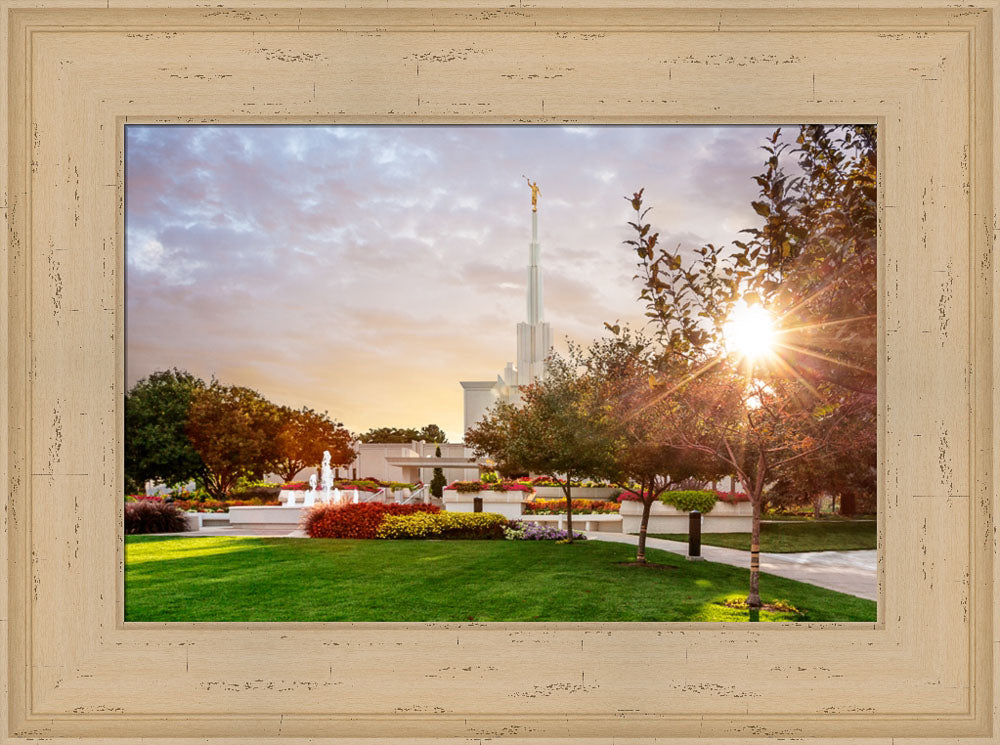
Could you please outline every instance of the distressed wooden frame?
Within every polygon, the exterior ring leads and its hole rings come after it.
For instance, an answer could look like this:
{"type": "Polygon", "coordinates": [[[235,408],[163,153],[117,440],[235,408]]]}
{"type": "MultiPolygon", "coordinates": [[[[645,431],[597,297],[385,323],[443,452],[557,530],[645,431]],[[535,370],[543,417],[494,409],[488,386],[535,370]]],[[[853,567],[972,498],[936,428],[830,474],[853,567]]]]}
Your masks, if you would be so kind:
{"type": "Polygon", "coordinates": [[[583,0],[501,7],[492,0],[303,1],[283,10],[248,0],[201,4],[185,0],[0,0],[5,152],[2,175],[6,224],[0,277],[3,426],[0,475],[8,488],[0,547],[2,670],[0,741],[181,743],[184,737],[205,741],[434,742],[742,742],[749,738],[797,738],[815,742],[997,743],[1000,604],[997,591],[997,407],[991,391],[1000,356],[991,331],[997,275],[990,256],[997,231],[997,1],[757,2],[722,0],[700,9],[680,0],[617,3],[614,10],[583,0]],[[801,625],[649,624],[123,624],[120,419],[123,385],[121,149],[124,122],[251,121],[373,122],[755,122],[876,121],[880,126],[880,595],[878,623],[801,625]]]}

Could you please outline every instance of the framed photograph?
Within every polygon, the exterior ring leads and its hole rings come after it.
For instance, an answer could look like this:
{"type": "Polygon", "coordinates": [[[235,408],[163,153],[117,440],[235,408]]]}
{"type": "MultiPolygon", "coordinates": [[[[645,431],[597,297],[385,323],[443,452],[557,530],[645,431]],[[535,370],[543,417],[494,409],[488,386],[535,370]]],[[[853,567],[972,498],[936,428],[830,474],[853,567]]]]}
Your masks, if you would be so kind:
{"type": "Polygon", "coordinates": [[[4,132],[3,449],[2,742],[285,742],[733,742],[749,740],[988,743],[998,740],[998,565],[993,244],[997,235],[997,3],[719,5],[701,9],[668,0],[635,7],[417,3],[268,5],[2,0],[4,132]]]}

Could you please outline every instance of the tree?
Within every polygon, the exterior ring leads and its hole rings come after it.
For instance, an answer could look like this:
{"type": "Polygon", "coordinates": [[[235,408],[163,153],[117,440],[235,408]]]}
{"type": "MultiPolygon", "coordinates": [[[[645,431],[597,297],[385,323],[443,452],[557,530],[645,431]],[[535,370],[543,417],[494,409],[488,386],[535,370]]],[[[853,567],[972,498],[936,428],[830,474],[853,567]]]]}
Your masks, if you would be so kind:
{"type": "Polygon", "coordinates": [[[208,387],[194,390],[186,430],[192,444],[205,466],[203,482],[206,489],[214,498],[224,498],[241,476],[259,480],[276,460],[275,444],[281,424],[282,417],[278,408],[258,393],[248,388],[236,386],[225,386],[214,380],[208,387]]]}
{"type": "Polygon", "coordinates": [[[354,436],[339,422],[333,421],[326,412],[319,413],[307,407],[296,410],[285,407],[279,407],[280,423],[274,443],[275,458],[270,468],[285,481],[291,481],[297,473],[308,466],[320,464],[325,450],[331,452],[331,462],[334,466],[345,467],[355,460],[354,436]]]}
{"type": "Polygon", "coordinates": [[[418,440],[431,443],[447,443],[447,437],[445,433],[437,424],[429,424],[420,429],[418,440]]]}
{"type": "Polygon", "coordinates": [[[699,451],[668,444],[663,439],[663,428],[668,425],[662,400],[648,382],[663,373],[658,367],[659,360],[649,340],[627,328],[620,328],[615,336],[596,340],[587,349],[571,344],[570,355],[576,364],[586,371],[586,378],[595,389],[590,399],[601,408],[614,432],[615,448],[604,472],[597,475],[632,491],[643,506],[638,537],[636,563],[646,563],[645,547],[651,508],[664,492],[691,478],[708,481],[723,475],[717,461],[699,451]]]}
{"type": "Polygon", "coordinates": [[[851,414],[843,407],[816,405],[813,394],[794,379],[775,377],[764,383],[758,377],[747,381],[734,372],[730,364],[721,363],[712,369],[685,383],[673,398],[664,433],[665,442],[680,447],[696,450],[712,457],[737,478],[750,500],[753,512],[751,528],[750,575],[748,605],[751,609],[760,608],[759,581],[760,523],[765,489],[782,471],[798,461],[819,457],[826,452],[832,436],[842,433],[838,426],[851,414]]]}
{"type": "Polygon", "coordinates": [[[598,415],[599,409],[592,398],[594,390],[572,364],[556,355],[548,359],[545,379],[522,389],[522,404],[517,406],[501,401],[486,413],[477,425],[466,432],[465,443],[474,449],[476,457],[489,457],[496,462],[499,470],[526,471],[550,474],[560,484],[566,499],[568,534],[572,542],[572,481],[610,471],[615,446],[613,429],[607,413],[598,415]]]}
{"type": "MultiPolygon", "coordinates": [[[[642,189],[631,197],[635,238],[626,242],[638,256],[640,295],[663,349],[664,373],[654,382],[669,413],[670,426],[664,428],[663,442],[702,451],[730,467],[750,496],[753,507],[750,608],[759,608],[759,524],[764,488],[799,461],[839,452],[848,444],[843,432],[854,431],[873,456],[875,388],[875,131],[866,125],[858,127],[801,127],[795,149],[780,139],[780,129],[767,140],[765,172],[755,177],[761,192],[752,205],[763,224],[745,231],[750,237],[727,248],[709,244],[696,250],[694,258],[658,246],[658,235],[646,221],[642,189]],[[774,319],[766,354],[761,358],[732,349],[735,334],[726,335],[741,310],[774,319]],[[800,174],[790,178],[782,164],[792,154],[800,174]]],[[[863,467],[854,480],[860,487],[875,471],[863,467]]]]}
{"type": "Polygon", "coordinates": [[[444,432],[437,424],[429,424],[420,429],[412,428],[384,427],[370,429],[359,436],[359,440],[364,443],[408,443],[421,440],[434,443],[443,443],[448,440],[444,432]]]}
{"type": "MultiPolygon", "coordinates": [[[[440,498],[443,496],[443,489],[447,484],[447,480],[444,475],[443,469],[439,467],[434,467],[432,477],[430,484],[430,491],[433,496],[440,498]]],[[[435,450],[435,457],[440,458],[442,454],[440,446],[437,446],[435,450]]]]}
{"type": "Polygon", "coordinates": [[[175,368],[170,370],[158,371],[138,381],[125,395],[124,410],[124,468],[127,491],[140,492],[146,480],[161,481],[171,486],[200,479],[204,471],[204,463],[185,433],[193,394],[204,389],[205,383],[190,373],[175,368]]]}

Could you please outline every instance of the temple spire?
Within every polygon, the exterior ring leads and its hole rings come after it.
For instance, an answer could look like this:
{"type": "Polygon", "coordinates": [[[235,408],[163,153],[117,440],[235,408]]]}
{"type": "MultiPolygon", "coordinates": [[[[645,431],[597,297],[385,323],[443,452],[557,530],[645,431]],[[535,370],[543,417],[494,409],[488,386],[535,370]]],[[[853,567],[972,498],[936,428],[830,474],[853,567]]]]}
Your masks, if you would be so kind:
{"type": "Polygon", "coordinates": [[[518,386],[528,385],[544,378],[544,362],[551,349],[551,337],[549,325],[544,321],[540,259],[540,244],[538,238],[538,223],[537,198],[539,193],[537,182],[532,182],[525,178],[532,190],[531,237],[529,244],[526,321],[517,325],[517,363],[516,370],[518,386]]]}

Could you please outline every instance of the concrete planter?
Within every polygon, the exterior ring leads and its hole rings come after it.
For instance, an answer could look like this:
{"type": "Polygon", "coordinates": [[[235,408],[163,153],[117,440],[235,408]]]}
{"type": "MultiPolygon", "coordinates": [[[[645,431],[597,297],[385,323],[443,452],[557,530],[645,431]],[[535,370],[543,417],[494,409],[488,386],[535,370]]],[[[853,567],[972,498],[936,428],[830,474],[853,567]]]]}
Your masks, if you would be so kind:
{"type": "MultiPolygon", "coordinates": [[[[571,495],[573,499],[581,499],[610,500],[621,491],[613,487],[573,487],[571,490],[571,495]]],[[[544,487],[535,487],[535,497],[539,499],[565,499],[565,495],[561,487],[546,486],[544,487]]]]}
{"type": "Polygon", "coordinates": [[[509,492],[498,492],[489,490],[476,493],[461,493],[456,490],[445,490],[443,494],[443,505],[445,510],[456,512],[474,512],[474,499],[480,496],[483,500],[483,512],[498,513],[510,519],[521,519],[523,510],[523,503],[528,493],[519,491],[509,492]]]}
{"type": "MultiPolygon", "coordinates": [[[[718,501],[711,511],[702,515],[702,533],[750,532],[752,520],[752,508],[749,502],[731,504],[718,501]]],[[[686,533],[688,529],[688,513],[677,510],[673,507],[658,501],[652,505],[647,530],[651,533],[686,533]]],[[[622,529],[624,533],[638,533],[640,528],[642,509],[641,503],[634,501],[626,501],[621,503],[622,529]]]]}
{"type": "Polygon", "coordinates": [[[185,512],[184,516],[187,523],[187,531],[199,531],[207,527],[225,527],[229,525],[229,517],[228,512],[221,513],[213,512],[185,512]]]}
{"type": "MultiPolygon", "coordinates": [[[[574,531],[622,533],[622,517],[617,514],[573,514],[572,519],[574,531]]],[[[526,522],[535,522],[543,525],[554,526],[558,529],[567,529],[567,519],[565,514],[553,514],[531,515],[526,514],[521,517],[526,522]]]]}
{"type": "Polygon", "coordinates": [[[230,508],[228,513],[230,525],[236,527],[251,525],[258,526],[274,526],[289,527],[289,530],[294,530],[299,524],[303,515],[307,509],[303,507],[271,506],[238,506],[230,508]]]}

